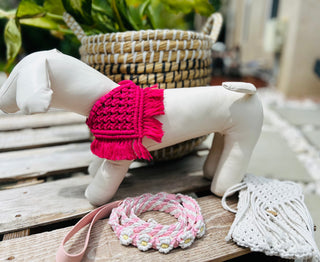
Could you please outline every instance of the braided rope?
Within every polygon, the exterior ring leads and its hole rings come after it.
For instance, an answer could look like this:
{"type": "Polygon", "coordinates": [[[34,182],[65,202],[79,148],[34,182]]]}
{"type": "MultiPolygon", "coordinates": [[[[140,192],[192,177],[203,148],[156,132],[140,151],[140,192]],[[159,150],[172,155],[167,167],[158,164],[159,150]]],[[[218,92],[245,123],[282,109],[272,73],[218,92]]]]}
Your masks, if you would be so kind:
{"type": "Polygon", "coordinates": [[[64,12],[63,17],[63,18],[65,22],[68,26],[74,33],[81,42],[82,40],[82,39],[86,37],[86,35],[84,31],[72,16],[66,12],[64,12]]]}
{"type": "Polygon", "coordinates": [[[183,71],[193,69],[198,69],[205,68],[209,67],[211,63],[211,59],[209,58],[204,60],[190,60],[182,61],[178,63],[174,62],[150,63],[142,63],[120,64],[91,64],[91,66],[100,72],[107,75],[124,73],[125,74],[135,74],[158,73],[162,73],[176,71],[183,71]]]}
{"type": "Polygon", "coordinates": [[[95,35],[85,36],[82,41],[84,43],[88,43],[119,42],[124,42],[135,41],[142,42],[140,41],[159,40],[173,40],[173,41],[177,40],[181,41],[186,40],[196,40],[194,39],[212,41],[209,35],[197,32],[191,31],[180,30],[172,29],[157,29],[153,30],[149,29],[147,30],[130,31],[109,33],[95,35]]]}
{"type": "Polygon", "coordinates": [[[211,57],[211,49],[204,50],[201,49],[197,50],[188,50],[166,51],[162,51],[158,52],[150,51],[139,52],[120,54],[107,54],[109,55],[102,54],[98,54],[92,55],[80,52],[81,60],[88,64],[102,64],[106,63],[108,64],[112,63],[116,64],[139,63],[155,63],[170,62],[174,61],[178,63],[182,61],[197,59],[205,60],[211,57]]]}
{"type": "Polygon", "coordinates": [[[119,82],[123,80],[131,80],[136,83],[143,84],[147,84],[151,85],[161,83],[172,82],[176,82],[186,80],[190,80],[202,78],[205,78],[209,76],[211,77],[211,69],[209,68],[205,68],[201,69],[194,69],[182,71],[175,71],[163,73],[145,74],[116,74],[106,75],[115,82],[119,82]]]}
{"type": "Polygon", "coordinates": [[[99,53],[100,54],[121,54],[138,52],[151,51],[157,52],[162,51],[167,51],[186,50],[211,49],[212,41],[206,40],[192,39],[190,40],[152,40],[146,41],[137,42],[139,41],[117,42],[110,42],[94,43],[90,42],[82,44],[80,48],[80,53],[93,54],[99,53]]]}
{"type": "MultiPolygon", "coordinates": [[[[209,85],[211,79],[211,76],[195,79],[190,79],[184,80],[177,82],[171,82],[159,83],[157,84],[157,88],[162,89],[183,88],[199,86],[205,86],[209,85]]],[[[145,84],[141,83],[134,79],[132,81],[136,84],[138,84],[141,88],[145,88],[150,86],[150,84],[145,84]]],[[[112,77],[108,76],[111,80],[115,81],[112,77]]]]}
{"type": "Polygon", "coordinates": [[[202,33],[206,35],[208,35],[209,34],[212,41],[214,43],[216,42],[220,32],[223,22],[223,18],[221,14],[219,13],[215,13],[209,17],[207,21],[202,30],[202,33]]]}
{"type": "Polygon", "coordinates": [[[170,194],[162,192],[154,195],[148,193],[134,198],[126,198],[120,206],[113,209],[109,219],[109,223],[123,245],[132,245],[137,246],[139,250],[146,251],[151,248],[159,250],[162,253],[167,253],[176,247],[187,248],[192,244],[196,237],[199,238],[203,236],[205,232],[205,226],[199,205],[194,199],[188,196],[180,194],[170,194]],[[142,213],[148,211],[161,211],[169,214],[173,216],[177,219],[176,223],[169,225],[158,224],[154,220],[146,222],[138,217],[142,213]]]}

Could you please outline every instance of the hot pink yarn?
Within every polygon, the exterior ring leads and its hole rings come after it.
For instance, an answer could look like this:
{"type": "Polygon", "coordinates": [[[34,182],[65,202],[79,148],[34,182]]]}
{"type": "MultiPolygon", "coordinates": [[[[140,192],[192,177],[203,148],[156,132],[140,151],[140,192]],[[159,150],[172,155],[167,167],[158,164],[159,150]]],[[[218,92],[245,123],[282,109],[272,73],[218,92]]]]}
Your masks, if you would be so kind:
{"type": "Polygon", "coordinates": [[[114,89],[98,100],[93,107],[86,122],[95,138],[91,145],[92,152],[99,157],[111,160],[133,160],[139,158],[150,160],[152,158],[148,150],[142,145],[142,138],[145,136],[150,138],[157,142],[161,142],[164,133],[162,129],[162,123],[153,116],[164,115],[163,90],[154,88],[155,86],[143,89],[136,85],[131,80],[125,80],[120,82],[118,87],[114,89]]]}

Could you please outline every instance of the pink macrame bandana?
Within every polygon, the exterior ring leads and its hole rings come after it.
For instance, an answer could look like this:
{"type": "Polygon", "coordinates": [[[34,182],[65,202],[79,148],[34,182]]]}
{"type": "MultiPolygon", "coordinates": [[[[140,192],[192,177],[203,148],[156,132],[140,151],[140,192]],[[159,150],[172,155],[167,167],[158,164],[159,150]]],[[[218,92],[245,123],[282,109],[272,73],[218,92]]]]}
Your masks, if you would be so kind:
{"type": "Polygon", "coordinates": [[[153,159],[149,152],[142,144],[142,138],[145,136],[150,138],[159,143],[160,143],[164,133],[162,129],[162,123],[154,117],[158,115],[164,115],[163,90],[148,87],[143,89],[136,85],[131,80],[124,80],[119,83],[119,86],[97,100],[90,112],[89,116],[86,122],[95,138],[91,145],[91,151],[99,157],[111,160],[133,160],[138,158],[148,160],[153,159]]]}

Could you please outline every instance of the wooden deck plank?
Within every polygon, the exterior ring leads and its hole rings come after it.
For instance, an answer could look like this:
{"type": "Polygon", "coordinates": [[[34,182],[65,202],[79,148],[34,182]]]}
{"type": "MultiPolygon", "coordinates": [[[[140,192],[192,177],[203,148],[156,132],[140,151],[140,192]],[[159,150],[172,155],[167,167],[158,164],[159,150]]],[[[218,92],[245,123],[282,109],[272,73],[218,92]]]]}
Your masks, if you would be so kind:
{"type": "Polygon", "coordinates": [[[0,182],[3,182],[13,180],[18,180],[33,177],[37,177],[55,173],[65,172],[84,169],[88,166],[92,158],[92,154],[90,151],[90,142],[81,143],[64,145],[25,150],[0,153],[0,182]]]}
{"type": "Polygon", "coordinates": [[[79,124],[85,122],[85,117],[78,114],[72,112],[60,111],[52,111],[50,112],[30,115],[16,114],[4,114],[0,115],[0,131],[6,131],[23,129],[30,128],[36,128],[53,126],[62,125],[79,124]]]}
{"type": "Polygon", "coordinates": [[[6,234],[5,236],[4,234],[3,241],[6,240],[19,238],[24,237],[30,235],[30,229],[26,229],[24,230],[15,232],[6,234]]]}
{"type": "Polygon", "coordinates": [[[42,183],[45,181],[42,179],[32,178],[28,178],[26,179],[17,181],[13,181],[9,183],[1,183],[0,186],[0,190],[4,190],[18,188],[25,187],[42,183]]]}
{"type": "Polygon", "coordinates": [[[84,124],[77,124],[75,125],[55,126],[46,128],[30,129],[25,129],[17,131],[4,132],[0,132],[0,152],[12,150],[16,150],[30,148],[68,143],[77,142],[89,141],[90,137],[90,133],[88,127],[84,124]]]}
{"type": "MultiPolygon", "coordinates": [[[[238,246],[231,242],[227,243],[224,239],[234,219],[234,215],[222,208],[220,203],[221,199],[213,196],[198,198],[207,227],[204,237],[195,241],[190,248],[183,250],[179,248],[173,250],[168,254],[164,255],[154,250],[143,252],[132,246],[122,246],[112,230],[105,220],[98,221],[93,229],[88,248],[83,261],[143,261],[147,262],[152,261],[190,261],[194,262],[213,261],[222,261],[249,253],[249,250],[238,246]]],[[[10,258],[16,261],[54,261],[57,249],[63,238],[72,227],[70,227],[11,240],[4,241],[0,242],[0,261],[4,261],[10,258]]],[[[74,252],[83,246],[86,229],[84,229],[71,239],[66,247],[70,252],[74,252]]],[[[158,223],[166,223],[165,216],[157,216],[158,223]]]]}
{"type": "MultiPolygon", "coordinates": [[[[93,208],[84,197],[84,192],[86,187],[91,180],[91,177],[83,175],[67,179],[63,179],[27,187],[0,191],[0,197],[3,208],[0,214],[0,234],[60,221],[82,216],[93,208]]],[[[186,158],[163,165],[143,167],[131,170],[121,185],[114,199],[122,199],[128,196],[133,196],[142,194],[148,192],[155,193],[160,191],[164,191],[173,193],[180,192],[194,192],[209,188],[210,182],[202,177],[201,167],[205,157],[191,156],[186,157],[186,158]]]]}

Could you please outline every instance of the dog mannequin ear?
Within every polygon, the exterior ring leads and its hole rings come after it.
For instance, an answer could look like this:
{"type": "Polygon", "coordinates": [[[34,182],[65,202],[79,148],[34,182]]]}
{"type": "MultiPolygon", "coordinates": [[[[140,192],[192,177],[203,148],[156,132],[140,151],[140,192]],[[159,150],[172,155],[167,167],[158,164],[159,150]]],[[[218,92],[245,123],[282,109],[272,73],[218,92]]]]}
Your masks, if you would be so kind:
{"type": "Polygon", "coordinates": [[[19,108],[24,114],[29,114],[45,112],[47,111],[50,105],[52,96],[52,91],[50,85],[50,81],[48,67],[47,59],[43,57],[39,56],[37,60],[32,61],[32,65],[22,67],[18,74],[16,82],[17,91],[16,92],[16,101],[19,108]]]}
{"type": "Polygon", "coordinates": [[[13,77],[11,78],[9,77],[0,88],[0,110],[6,113],[14,113],[18,111],[19,109],[16,103],[16,90],[15,85],[16,87],[16,82],[14,78],[13,77]]]}

